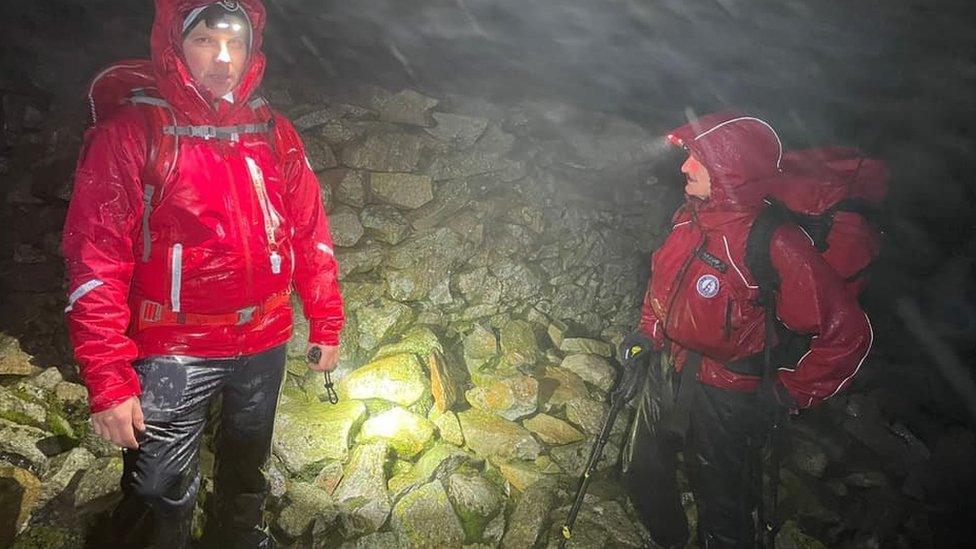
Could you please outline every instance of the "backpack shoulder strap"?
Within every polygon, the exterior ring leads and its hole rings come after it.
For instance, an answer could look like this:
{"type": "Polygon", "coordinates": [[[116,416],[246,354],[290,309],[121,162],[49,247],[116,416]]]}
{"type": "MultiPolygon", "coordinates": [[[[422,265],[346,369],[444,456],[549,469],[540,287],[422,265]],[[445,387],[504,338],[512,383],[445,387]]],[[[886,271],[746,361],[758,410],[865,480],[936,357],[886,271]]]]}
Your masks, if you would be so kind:
{"type": "Polygon", "coordinates": [[[764,305],[773,304],[779,287],[779,276],[771,262],[770,247],[774,232],[782,225],[791,220],[789,213],[783,205],[772,200],[769,205],[763,209],[752,225],[747,240],[745,256],[745,261],[747,266],[759,285],[760,299],[764,305]]]}

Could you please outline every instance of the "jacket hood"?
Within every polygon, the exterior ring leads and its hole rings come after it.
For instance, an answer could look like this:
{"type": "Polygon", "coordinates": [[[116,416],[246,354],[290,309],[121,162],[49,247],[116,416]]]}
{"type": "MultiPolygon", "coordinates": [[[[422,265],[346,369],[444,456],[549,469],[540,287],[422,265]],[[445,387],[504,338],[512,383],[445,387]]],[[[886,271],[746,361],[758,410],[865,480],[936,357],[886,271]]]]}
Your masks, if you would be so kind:
{"type": "Polygon", "coordinates": [[[769,190],[772,178],[779,172],[783,151],[781,141],[773,128],[762,119],[733,112],[723,112],[703,116],[670,132],[667,136],[668,142],[692,152],[708,171],[711,183],[711,194],[704,207],[708,210],[759,206],[769,190]]]}
{"type": "Polygon", "coordinates": [[[184,60],[182,49],[182,25],[185,15],[195,8],[215,3],[211,0],[156,0],[156,13],[151,35],[151,54],[158,89],[165,99],[178,111],[184,114],[195,124],[208,123],[232,118],[237,111],[245,107],[251,95],[260,84],[263,78],[266,60],[261,48],[266,20],[266,14],[263,4],[258,0],[225,1],[224,4],[237,4],[245,10],[252,27],[252,39],[248,63],[237,86],[234,90],[235,103],[231,108],[219,115],[211,106],[215,99],[203,88],[196,84],[184,60]]]}

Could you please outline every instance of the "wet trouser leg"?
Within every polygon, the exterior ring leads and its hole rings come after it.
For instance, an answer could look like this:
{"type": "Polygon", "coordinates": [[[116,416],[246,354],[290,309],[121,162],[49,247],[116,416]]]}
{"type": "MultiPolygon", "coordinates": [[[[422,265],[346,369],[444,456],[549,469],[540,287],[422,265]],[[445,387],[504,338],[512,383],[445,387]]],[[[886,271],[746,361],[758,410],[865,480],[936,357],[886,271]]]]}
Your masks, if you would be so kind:
{"type": "Polygon", "coordinates": [[[264,503],[270,487],[263,469],[270,455],[275,414],[287,351],[282,346],[249,358],[229,376],[223,389],[220,425],[217,436],[215,482],[215,519],[219,537],[224,545],[222,549],[241,547],[269,547],[268,537],[261,529],[264,503]]]}
{"type": "MultiPolygon", "coordinates": [[[[219,393],[224,393],[223,416],[230,418],[231,442],[224,451],[224,461],[232,463],[224,469],[237,472],[223,473],[224,482],[217,478],[218,492],[226,494],[253,494],[249,508],[263,505],[265,490],[251,490],[267,457],[275,408],[284,368],[285,350],[283,346],[260,354],[233,359],[204,359],[179,356],[151,357],[133,364],[144,390],[141,401],[147,431],[138,435],[139,449],[125,452],[122,485],[123,498],[112,517],[116,542],[121,546],[183,548],[189,545],[192,514],[199,485],[199,447],[210,404],[219,393]],[[241,427],[248,410],[253,411],[252,423],[241,427]],[[243,449],[251,440],[256,450],[243,449]]],[[[260,523],[260,510],[235,518],[238,525],[257,517],[250,525],[251,530],[260,523]]]]}
{"type": "Polygon", "coordinates": [[[758,503],[756,472],[764,427],[756,394],[730,391],[699,384],[691,410],[690,427],[687,439],[686,455],[698,512],[698,543],[703,548],[726,547],[752,547],[756,546],[754,516],[758,503]]]}

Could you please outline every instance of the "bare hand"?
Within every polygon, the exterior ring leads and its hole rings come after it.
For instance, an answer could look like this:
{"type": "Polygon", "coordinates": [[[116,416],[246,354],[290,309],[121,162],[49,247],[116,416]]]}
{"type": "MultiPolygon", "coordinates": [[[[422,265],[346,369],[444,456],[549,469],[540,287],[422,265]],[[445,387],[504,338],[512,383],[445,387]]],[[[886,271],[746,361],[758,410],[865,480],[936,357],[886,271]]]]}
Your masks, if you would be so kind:
{"type": "Polygon", "coordinates": [[[309,350],[315,347],[321,351],[321,356],[317,364],[309,364],[309,368],[314,371],[319,372],[331,371],[336,367],[339,357],[339,347],[335,346],[321,345],[312,343],[308,345],[306,352],[306,356],[309,350]]]}
{"type": "Polygon", "coordinates": [[[95,433],[101,437],[117,446],[133,449],[137,449],[138,445],[133,427],[140,432],[145,431],[144,418],[139,397],[134,396],[119,404],[106,410],[92,414],[91,421],[95,433]]]}

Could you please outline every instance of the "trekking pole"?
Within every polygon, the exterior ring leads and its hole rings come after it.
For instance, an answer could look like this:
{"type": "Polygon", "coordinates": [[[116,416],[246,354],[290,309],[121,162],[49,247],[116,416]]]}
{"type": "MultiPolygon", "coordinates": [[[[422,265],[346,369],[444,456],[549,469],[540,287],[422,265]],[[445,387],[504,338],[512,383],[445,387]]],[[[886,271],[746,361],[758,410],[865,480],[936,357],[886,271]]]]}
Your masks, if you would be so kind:
{"type": "Polygon", "coordinates": [[[639,357],[643,358],[647,349],[635,344],[625,351],[623,359],[623,367],[616,386],[610,393],[611,406],[600,433],[593,446],[579,482],[575,499],[566,521],[561,529],[562,537],[559,544],[559,548],[564,548],[571,537],[575,523],[593,474],[603,453],[604,448],[608,441],[617,416],[624,405],[632,399],[642,385],[646,370],[638,365],[639,357]]]}

